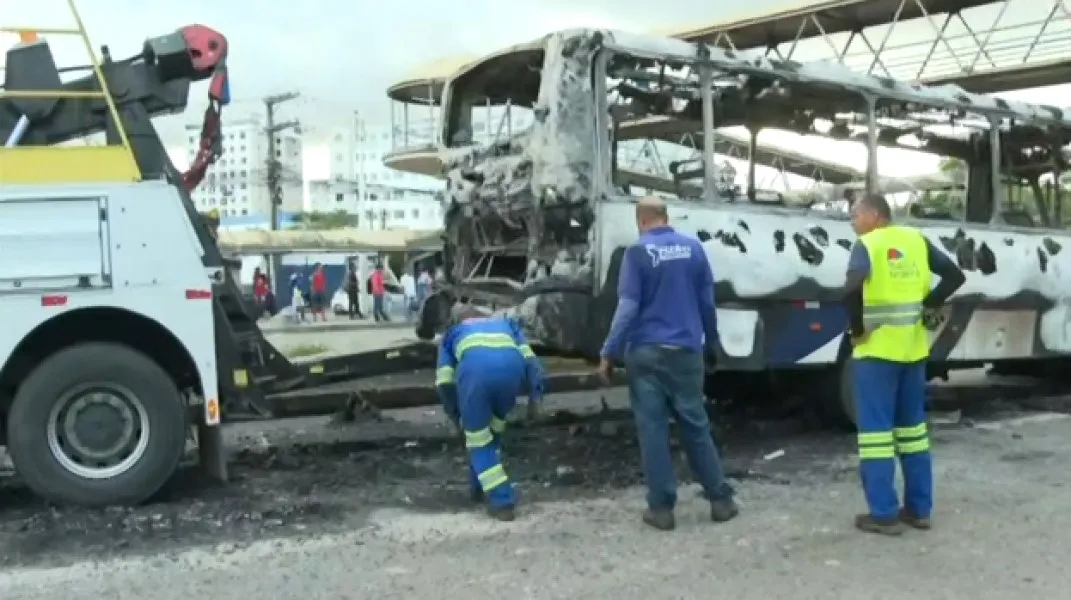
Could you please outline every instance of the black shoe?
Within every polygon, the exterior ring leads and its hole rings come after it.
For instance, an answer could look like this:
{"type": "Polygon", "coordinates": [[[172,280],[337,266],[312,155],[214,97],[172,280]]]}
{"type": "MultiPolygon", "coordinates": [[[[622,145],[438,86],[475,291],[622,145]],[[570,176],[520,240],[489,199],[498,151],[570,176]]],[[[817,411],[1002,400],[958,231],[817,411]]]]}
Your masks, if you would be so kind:
{"type": "Polygon", "coordinates": [[[516,512],[514,506],[506,506],[504,507],[488,507],[488,515],[497,520],[505,522],[510,522],[516,520],[516,512]]]}
{"type": "Polygon", "coordinates": [[[928,530],[932,528],[932,520],[928,517],[919,517],[914,515],[905,508],[900,510],[899,520],[906,525],[919,530],[928,530]]]}
{"type": "Polygon", "coordinates": [[[643,523],[649,526],[662,531],[670,531],[675,529],[675,518],[672,510],[660,510],[648,509],[643,514],[642,519],[643,523]]]}
{"type": "Polygon", "coordinates": [[[723,523],[731,520],[739,515],[739,507],[731,498],[729,499],[711,501],[710,514],[712,522],[723,523]]]}
{"type": "Polygon", "coordinates": [[[901,522],[899,518],[885,519],[876,519],[869,514],[861,514],[856,516],[855,521],[855,527],[860,530],[868,533],[872,533],[890,536],[899,536],[904,533],[905,525],[901,522]]]}

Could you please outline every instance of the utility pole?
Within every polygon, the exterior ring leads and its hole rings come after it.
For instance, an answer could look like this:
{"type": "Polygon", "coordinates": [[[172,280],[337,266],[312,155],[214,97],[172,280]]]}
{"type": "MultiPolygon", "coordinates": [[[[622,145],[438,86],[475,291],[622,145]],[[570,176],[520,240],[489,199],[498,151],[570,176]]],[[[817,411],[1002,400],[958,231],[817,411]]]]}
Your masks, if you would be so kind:
{"type": "MultiPolygon", "coordinates": [[[[275,109],[280,104],[297,99],[300,95],[297,91],[264,97],[263,101],[266,113],[267,157],[266,156],[267,185],[270,202],[270,230],[274,231],[280,228],[280,217],[279,210],[283,200],[282,178],[283,174],[282,164],[277,155],[276,134],[287,129],[298,129],[300,125],[296,119],[280,123],[275,123],[275,109]]],[[[269,278],[275,288],[281,290],[281,282],[277,280],[281,269],[278,255],[273,254],[268,261],[269,278]]]]}
{"type": "Polygon", "coordinates": [[[296,129],[302,125],[295,120],[285,121],[281,123],[275,123],[275,108],[281,104],[296,99],[301,95],[297,92],[289,92],[264,98],[264,111],[267,115],[268,121],[264,131],[268,136],[268,194],[271,198],[271,227],[273,231],[279,228],[279,207],[283,202],[283,165],[276,155],[275,134],[288,129],[296,129]]]}

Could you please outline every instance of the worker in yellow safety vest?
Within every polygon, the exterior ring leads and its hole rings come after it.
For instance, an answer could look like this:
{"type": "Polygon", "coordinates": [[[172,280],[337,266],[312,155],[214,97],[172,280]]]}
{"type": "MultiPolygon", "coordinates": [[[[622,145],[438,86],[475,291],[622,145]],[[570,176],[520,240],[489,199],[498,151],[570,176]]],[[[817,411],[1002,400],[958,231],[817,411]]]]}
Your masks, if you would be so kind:
{"type": "Polygon", "coordinates": [[[867,532],[891,535],[902,534],[906,526],[929,530],[933,503],[933,473],[925,407],[926,364],[930,354],[929,332],[925,322],[935,322],[936,311],[965,281],[965,276],[953,260],[915,228],[892,225],[890,204],[880,195],[866,195],[852,204],[852,225],[859,238],[850,254],[846,286],[850,333],[853,346],[852,365],[861,477],[869,511],[856,517],[854,526],[867,532]],[[903,508],[895,491],[895,469],[898,456],[905,483],[903,508]],[[941,280],[931,292],[931,278],[935,273],[941,280]]]}

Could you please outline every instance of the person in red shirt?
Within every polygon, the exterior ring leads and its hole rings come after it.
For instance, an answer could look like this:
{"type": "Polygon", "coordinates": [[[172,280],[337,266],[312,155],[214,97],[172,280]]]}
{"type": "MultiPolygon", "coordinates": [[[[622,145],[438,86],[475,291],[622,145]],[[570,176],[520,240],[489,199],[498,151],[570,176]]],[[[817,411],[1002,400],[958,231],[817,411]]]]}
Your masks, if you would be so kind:
{"type": "Polygon", "coordinates": [[[326,275],[322,264],[316,263],[311,280],[311,287],[310,302],[313,321],[317,321],[317,314],[321,317],[323,321],[326,321],[327,289],[326,275]]]}
{"type": "Polygon", "coordinates": [[[373,297],[373,317],[376,322],[382,321],[389,322],[390,320],[385,310],[385,296],[386,292],[385,277],[382,264],[378,264],[371,276],[370,281],[371,292],[373,297]]]}
{"type": "Polygon", "coordinates": [[[255,301],[256,317],[259,319],[267,309],[268,283],[267,278],[259,267],[254,270],[253,283],[254,288],[253,291],[255,301]]]}

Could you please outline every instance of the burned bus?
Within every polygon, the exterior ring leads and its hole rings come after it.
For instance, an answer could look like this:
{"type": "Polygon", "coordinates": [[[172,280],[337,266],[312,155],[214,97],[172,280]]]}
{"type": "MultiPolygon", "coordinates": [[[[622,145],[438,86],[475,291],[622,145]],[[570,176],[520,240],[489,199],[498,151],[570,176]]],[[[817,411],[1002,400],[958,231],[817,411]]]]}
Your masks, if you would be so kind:
{"type": "Polygon", "coordinates": [[[1071,349],[1071,258],[1060,182],[1071,134],[1071,118],[1060,109],[968,93],[955,86],[928,87],[858,73],[834,64],[785,61],[676,40],[601,30],[572,30],[552,34],[469,64],[448,81],[443,96],[441,159],[447,183],[444,256],[446,283],[424,307],[419,334],[426,338],[444,325],[450,305],[461,300],[487,305],[518,318],[544,352],[595,357],[614,312],[619,265],[625,247],[637,240],[633,205],[640,192],[666,196],[672,226],[700,239],[714,268],[721,356],[712,388],[737,399],[768,391],[771,385],[812,392],[832,419],[851,422],[851,403],[845,384],[849,352],[842,299],[847,260],[854,238],[846,211],[757,189],[755,151],[743,186],[730,185],[716,159],[718,136],[743,135],[755,150],[760,131],[777,130],[852,142],[868,156],[862,190],[883,190],[879,148],[894,148],[951,159],[963,166],[962,201],[947,210],[908,210],[899,219],[919,228],[962,267],[968,278],[932,331],[932,375],[991,363],[1010,373],[1057,367],[1071,349]],[[693,162],[680,161],[662,175],[635,171],[621,160],[629,139],[680,140],[684,136],[700,141],[693,162]],[[490,104],[530,111],[531,126],[484,145],[473,144],[473,110],[490,104]]]}

